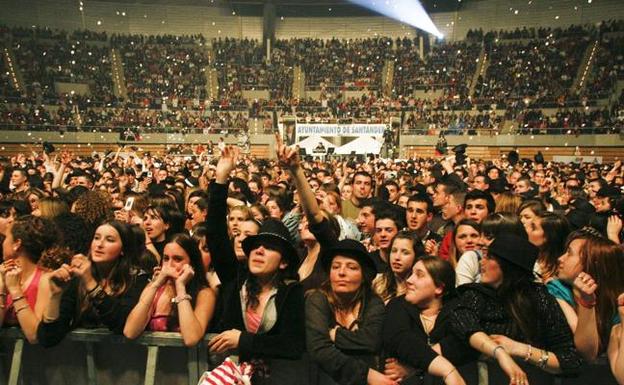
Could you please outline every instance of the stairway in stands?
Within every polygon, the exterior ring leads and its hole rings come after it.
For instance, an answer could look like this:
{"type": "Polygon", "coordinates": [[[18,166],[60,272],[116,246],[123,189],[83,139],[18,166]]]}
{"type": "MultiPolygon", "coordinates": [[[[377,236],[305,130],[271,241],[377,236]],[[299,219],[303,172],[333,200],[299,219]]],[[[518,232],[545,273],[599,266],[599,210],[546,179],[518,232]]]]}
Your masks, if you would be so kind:
{"type": "Polygon", "coordinates": [[[600,50],[599,40],[595,40],[593,43],[588,45],[587,47],[573,83],[570,89],[571,94],[576,94],[581,92],[587,83],[591,74],[592,67],[595,63],[595,59],[597,56],[599,48],[600,50]]]}
{"type": "Polygon", "coordinates": [[[14,54],[11,47],[8,45],[1,48],[2,50],[3,61],[5,64],[5,68],[0,70],[4,70],[8,73],[12,86],[22,95],[26,96],[26,90],[24,84],[23,78],[20,71],[14,54]]]}
{"type": "Polygon", "coordinates": [[[478,60],[478,64],[477,64],[475,72],[470,83],[468,95],[473,95],[478,81],[479,76],[484,77],[488,65],[488,61],[487,54],[484,47],[482,47],[478,60]]]}
{"type": "Polygon", "coordinates": [[[122,98],[126,100],[128,97],[124,72],[123,60],[119,50],[114,47],[111,51],[112,75],[114,95],[118,98],[122,98]]]}
{"type": "Polygon", "coordinates": [[[301,67],[302,66],[295,66],[293,70],[292,98],[297,99],[301,99],[305,97],[305,73],[301,67]]]}
{"type": "Polygon", "coordinates": [[[215,58],[214,53],[212,48],[206,45],[205,53],[208,60],[208,66],[205,68],[204,75],[206,78],[206,95],[209,100],[219,100],[219,81],[218,70],[214,66],[215,58]]]}
{"type": "Polygon", "coordinates": [[[393,90],[394,73],[395,67],[395,60],[386,60],[385,64],[382,71],[382,89],[384,96],[388,96],[388,97],[392,96],[393,90]]]}

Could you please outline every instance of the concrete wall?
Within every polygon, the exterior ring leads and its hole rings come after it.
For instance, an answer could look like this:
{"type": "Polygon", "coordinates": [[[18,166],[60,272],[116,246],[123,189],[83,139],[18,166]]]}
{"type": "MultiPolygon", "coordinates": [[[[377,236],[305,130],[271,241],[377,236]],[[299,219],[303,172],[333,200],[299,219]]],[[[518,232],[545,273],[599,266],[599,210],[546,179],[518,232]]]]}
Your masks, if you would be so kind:
{"type": "Polygon", "coordinates": [[[262,39],[262,17],[241,17],[233,14],[229,7],[219,6],[189,6],[138,4],[130,4],[96,1],[84,1],[83,14],[79,10],[79,2],[75,0],[64,0],[56,1],[34,0],[25,1],[15,0],[0,0],[0,23],[9,25],[50,27],[68,30],[83,29],[113,33],[134,34],[203,34],[206,38],[229,37],[239,38],[246,37],[262,39]]]}
{"type": "MultiPolygon", "coordinates": [[[[577,136],[569,135],[508,135],[486,136],[449,136],[445,137],[449,146],[466,143],[470,146],[513,147],[515,146],[524,147],[522,146],[531,147],[539,146],[548,147],[573,147],[577,146],[584,147],[615,147],[622,146],[622,155],[624,158],[624,137],[620,135],[581,135],[577,136]]],[[[401,135],[401,146],[415,146],[430,145],[435,146],[438,136],[412,135],[401,135]]]]}
{"type": "MultiPolygon", "coordinates": [[[[206,2],[210,6],[131,4],[97,1],[84,1],[84,12],[80,12],[77,0],[45,1],[0,0],[0,23],[11,25],[32,26],[46,26],[68,30],[86,29],[119,33],[162,34],[203,34],[207,37],[247,37],[257,39],[262,39],[262,17],[242,17],[232,13],[231,8],[206,2]]],[[[595,23],[604,20],[624,18],[624,7],[621,0],[596,0],[590,4],[586,1],[555,0],[543,1],[493,0],[473,0],[465,4],[460,12],[435,13],[431,15],[434,23],[448,40],[463,39],[470,28],[481,28],[485,30],[512,29],[523,26],[542,26],[565,27],[571,24],[595,23]]],[[[328,39],[333,37],[344,38],[362,38],[380,36],[414,36],[415,28],[384,17],[334,17],[328,12],[328,18],[296,17],[278,18],[276,22],[276,38],[308,37],[328,39]]]]}

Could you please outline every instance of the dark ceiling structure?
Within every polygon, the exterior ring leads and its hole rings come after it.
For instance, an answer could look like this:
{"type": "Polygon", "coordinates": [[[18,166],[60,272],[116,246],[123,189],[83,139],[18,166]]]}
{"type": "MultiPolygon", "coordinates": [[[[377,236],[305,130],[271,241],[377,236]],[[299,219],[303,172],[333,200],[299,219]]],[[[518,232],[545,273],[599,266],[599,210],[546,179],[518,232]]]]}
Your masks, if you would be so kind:
{"type": "MultiPolygon", "coordinates": [[[[322,0],[318,1],[310,0],[222,0],[221,3],[229,6],[240,15],[251,16],[257,16],[262,14],[262,9],[267,2],[275,5],[277,16],[292,17],[302,16],[311,17],[354,16],[369,16],[376,15],[376,13],[362,7],[353,4],[346,0],[322,0]]],[[[427,12],[431,13],[440,12],[451,12],[459,10],[467,0],[420,0],[427,12]]]]}

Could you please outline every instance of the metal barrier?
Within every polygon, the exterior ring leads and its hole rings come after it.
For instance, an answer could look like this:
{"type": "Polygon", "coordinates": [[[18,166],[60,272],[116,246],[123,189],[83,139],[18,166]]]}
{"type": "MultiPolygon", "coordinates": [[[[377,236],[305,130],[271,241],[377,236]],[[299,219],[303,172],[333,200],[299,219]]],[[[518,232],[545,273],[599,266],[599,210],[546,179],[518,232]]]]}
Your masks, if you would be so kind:
{"type": "MultiPolygon", "coordinates": [[[[154,385],[156,380],[156,372],[159,354],[162,348],[168,347],[187,348],[187,365],[188,385],[196,385],[201,374],[208,369],[208,352],[207,343],[215,334],[206,335],[200,343],[193,347],[185,347],[180,334],[176,332],[146,332],[135,340],[130,340],[120,335],[116,335],[105,329],[76,329],[66,336],[66,340],[83,344],[86,349],[85,361],[87,382],[90,385],[97,385],[96,365],[94,344],[98,343],[143,345],[147,348],[147,352],[143,385],[154,385]]],[[[20,378],[22,370],[23,358],[25,347],[25,338],[19,328],[0,329],[0,340],[4,340],[2,345],[6,347],[12,342],[13,348],[8,379],[4,379],[0,375],[0,384],[17,385],[23,382],[20,378]]]]}

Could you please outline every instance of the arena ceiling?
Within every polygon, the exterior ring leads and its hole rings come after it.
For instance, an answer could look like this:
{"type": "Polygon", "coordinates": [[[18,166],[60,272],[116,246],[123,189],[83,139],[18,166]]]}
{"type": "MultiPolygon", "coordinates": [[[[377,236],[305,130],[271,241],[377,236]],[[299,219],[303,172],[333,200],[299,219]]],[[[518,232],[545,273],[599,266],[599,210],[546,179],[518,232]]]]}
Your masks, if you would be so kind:
{"type": "MultiPolygon", "coordinates": [[[[268,2],[273,3],[276,7],[277,16],[314,16],[321,17],[344,16],[364,16],[375,15],[374,12],[353,4],[346,0],[229,0],[112,0],[115,2],[129,4],[148,4],[210,6],[225,6],[230,8],[235,11],[240,15],[247,16],[262,16],[264,4],[268,2]]],[[[457,11],[466,1],[478,1],[476,0],[420,0],[428,13],[457,11]]]]}

